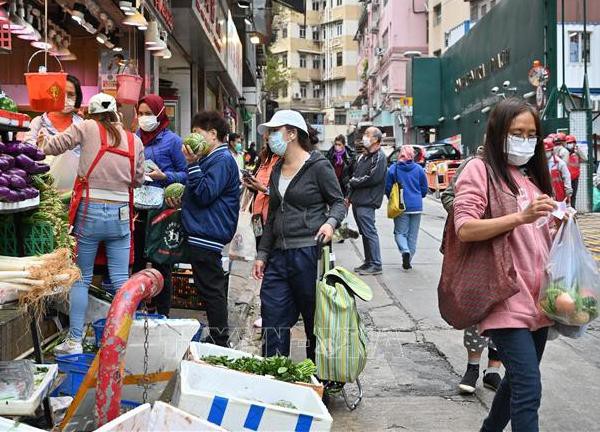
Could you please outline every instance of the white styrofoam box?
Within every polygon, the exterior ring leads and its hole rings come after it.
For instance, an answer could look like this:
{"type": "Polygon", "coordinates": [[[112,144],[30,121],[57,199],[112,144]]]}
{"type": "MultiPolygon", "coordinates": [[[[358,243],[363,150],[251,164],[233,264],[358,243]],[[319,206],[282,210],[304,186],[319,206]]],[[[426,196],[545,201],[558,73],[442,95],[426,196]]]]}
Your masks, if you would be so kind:
{"type": "Polygon", "coordinates": [[[25,424],[14,421],[6,418],[0,417],[0,432],[45,432],[44,430],[29,426],[25,424]]]}
{"type": "MultiPolygon", "coordinates": [[[[99,319],[106,318],[111,305],[109,302],[99,299],[92,295],[88,295],[88,306],[86,312],[85,319],[85,323],[92,323],[99,319]]],[[[69,313],[68,306],[67,307],[66,315],[69,313]]]]}
{"type": "Polygon", "coordinates": [[[149,431],[172,432],[183,432],[187,431],[200,432],[211,431],[226,432],[226,430],[205,420],[199,418],[163,402],[158,401],[152,406],[147,403],[125,413],[114,420],[99,428],[94,432],[145,432],[149,431]]]}
{"type": "Polygon", "coordinates": [[[181,361],[177,384],[173,398],[173,404],[188,412],[233,431],[249,430],[262,431],[330,431],[332,423],[332,418],[318,395],[310,388],[275,380],[260,376],[188,361],[181,361]],[[296,409],[282,407],[273,404],[281,401],[285,401],[294,405],[296,409]]]}
{"type": "MultiPolygon", "coordinates": [[[[231,359],[250,357],[258,359],[262,359],[263,357],[246,352],[216,345],[207,343],[190,342],[189,355],[188,359],[192,361],[201,361],[203,357],[212,356],[226,356],[231,359]]],[[[318,387],[322,386],[318,379],[315,376],[311,376],[311,384],[318,387]]]]}
{"type": "MultiPolygon", "coordinates": [[[[199,321],[195,319],[148,319],[149,330],[148,373],[176,371],[188,348],[192,337],[196,334],[200,327],[199,321]]],[[[125,371],[126,375],[144,374],[144,319],[133,320],[130,331],[125,356],[125,371]]],[[[125,385],[123,388],[122,399],[136,401],[142,401],[143,385],[125,385]]],[[[166,386],[166,382],[149,383],[149,400],[157,400],[166,386]]]]}
{"type": "Polygon", "coordinates": [[[36,365],[37,368],[43,367],[48,369],[42,380],[36,387],[31,396],[26,400],[6,400],[0,401],[0,415],[4,415],[15,416],[19,415],[24,416],[33,416],[43,399],[47,394],[51,386],[58,374],[58,365],[54,364],[45,364],[43,365],[36,365]]]}

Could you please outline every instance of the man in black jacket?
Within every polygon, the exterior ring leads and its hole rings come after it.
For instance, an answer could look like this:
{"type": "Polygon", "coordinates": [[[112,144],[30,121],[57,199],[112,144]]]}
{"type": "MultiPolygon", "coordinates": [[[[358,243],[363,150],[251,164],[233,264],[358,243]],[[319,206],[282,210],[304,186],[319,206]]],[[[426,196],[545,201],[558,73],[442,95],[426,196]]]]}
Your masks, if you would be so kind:
{"type": "Polygon", "coordinates": [[[383,134],[377,127],[368,127],[363,137],[363,145],[365,152],[358,160],[352,177],[349,182],[349,191],[348,195],[349,201],[352,205],[354,217],[363,240],[365,262],[360,266],[354,269],[362,275],[376,275],[382,273],[382,265],[378,234],[375,224],[375,210],[381,207],[384,193],[387,168],[386,158],[381,146],[383,134]]]}

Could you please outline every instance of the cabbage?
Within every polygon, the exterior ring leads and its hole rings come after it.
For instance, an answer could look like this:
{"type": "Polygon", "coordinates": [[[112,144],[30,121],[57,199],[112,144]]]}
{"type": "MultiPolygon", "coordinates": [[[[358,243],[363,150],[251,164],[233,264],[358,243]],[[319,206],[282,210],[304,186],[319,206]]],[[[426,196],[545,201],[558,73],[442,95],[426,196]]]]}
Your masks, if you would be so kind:
{"type": "Polygon", "coordinates": [[[173,183],[165,188],[164,195],[165,198],[171,198],[180,199],[183,195],[185,187],[183,184],[179,183],[173,183]]]}
{"type": "Polygon", "coordinates": [[[189,146],[194,153],[204,157],[208,153],[209,149],[209,145],[204,136],[198,133],[192,133],[186,137],[183,142],[185,145],[189,146]]]}

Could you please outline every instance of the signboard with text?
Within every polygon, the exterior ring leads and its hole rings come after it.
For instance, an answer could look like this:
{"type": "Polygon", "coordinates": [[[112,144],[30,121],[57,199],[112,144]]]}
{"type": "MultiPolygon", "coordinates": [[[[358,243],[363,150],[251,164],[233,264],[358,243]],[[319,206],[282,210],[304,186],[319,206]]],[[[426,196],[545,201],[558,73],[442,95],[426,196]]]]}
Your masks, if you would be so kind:
{"type": "Polygon", "coordinates": [[[194,0],[192,8],[198,19],[204,28],[207,35],[216,52],[222,61],[225,63],[226,51],[226,36],[223,31],[226,22],[225,13],[217,0],[194,0]]]}
{"type": "Polygon", "coordinates": [[[240,96],[243,92],[243,47],[230,11],[228,12],[227,27],[227,46],[226,50],[227,56],[226,66],[227,72],[232,80],[240,96]]]}

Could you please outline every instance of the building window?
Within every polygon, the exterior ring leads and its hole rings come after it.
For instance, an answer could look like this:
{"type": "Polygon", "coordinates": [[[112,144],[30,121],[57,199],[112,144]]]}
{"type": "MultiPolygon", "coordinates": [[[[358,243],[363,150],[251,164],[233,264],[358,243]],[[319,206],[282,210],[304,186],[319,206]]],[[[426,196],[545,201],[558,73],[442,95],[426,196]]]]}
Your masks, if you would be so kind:
{"type": "Polygon", "coordinates": [[[288,31],[287,26],[286,26],[282,28],[282,38],[284,39],[288,37],[288,31]]]}
{"type": "Polygon", "coordinates": [[[307,84],[305,83],[300,83],[300,95],[302,98],[306,98],[307,96],[307,84]]]}
{"type": "Polygon", "coordinates": [[[273,32],[273,43],[277,41],[278,36],[278,32],[279,31],[275,30],[273,32]]]}
{"type": "Polygon", "coordinates": [[[479,18],[478,12],[479,14],[479,8],[477,3],[472,3],[470,7],[470,21],[473,23],[477,22],[479,18]]]}
{"type": "Polygon", "coordinates": [[[338,125],[345,125],[346,123],[346,115],[345,113],[341,113],[339,114],[335,114],[335,124],[338,125]]]}
{"type": "Polygon", "coordinates": [[[436,57],[440,57],[441,55],[441,49],[437,49],[439,50],[435,50],[433,53],[434,56],[436,57]]]}
{"type": "Polygon", "coordinates": [[[312,10],[314,11],[318,11],[320,6],[320,0],[313,0],[312,3],[312,10]]]}
{"type": "Polygon", "coordinates": [[[336,64],[338,67],[343,65],[343,51],[342,53],[341,51],[336,53],[336,64]]]}
{"type": "Polygon", "coordinates": [[[287,52],[281,55],[281,63],[284,68],[287,68],[288,66],[288,59],[287,52]]]}
{"type": "Polygon", "coordinates": [[[337,6],[341,6],[342,4],[342,0],[337,0],[337,6]]]}
{"type": "Polygon", "coordinates": [[[589,31],[585,36],[583,32],[571,32],[569,35],[569,43],[570,63],[582,63],[584,60],[585,54],[587,54],[587,60],[589,64],[591,61],[591,49],[590,44],[591,34],[589,31]]]}
{"type": "Polygon", "coordinates": [[[481,17],[484,17],[487,13],[487,5],[483,4],[485,5],[482,5],[481,10],[481,17]]]}
{"type": "Polygon", "coordinates": [[[313,97],[314,99],[318,99],[321,97],[320,86],[319,84],[313,84],[313,97]]]}
{"type": "Polygon", "coordinates": [[[282,88],[282,98],[287,98],[288,96],[288,87],[286,86],[282,88]]]}
{"type": "Polygon", "coordinates": [[[314,41],[319,41],[320,37],[320,31],[318,27],[313,27],[312,32],[312,37],[314,41]]]}
{"type": "Polygon", "coordinates": [[[440,3],[433,7],[433,26],[437,26],[441,24],[442,16],[442,4],[440,3]]]}
{"type": "Polygon", "coordinates": [[[336,35],[338,36],[342,36],[343,30],[343,24],[341,21],[336,24],[336,35]]]}
{"type": "Polygon", "coordinates": [[[336,87],[337,95],[339,96],[343,96],[343,87],[344,81],[342,80],[338,80],[340,81],[336,81],[336,87]]]}
{"type": "Polygon", "coordinates": [[[300,25],[299,28],[299,37],[305,39],[306,37],[306,26],[302,25],[300,25]]]}
{"type": "Polygon", "coordinates": [[[321,68],[320,61],[320,56],[316,55],[313,58],[313,69],[317,69],[317,70],[321,68]]]}
{"type": "Polygon", "coordinates": [[[300,54],[299,58],[300,58],[299,62],[300,68],[306,68],[307,59],[306,54],[300,54]]]}

